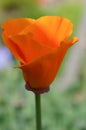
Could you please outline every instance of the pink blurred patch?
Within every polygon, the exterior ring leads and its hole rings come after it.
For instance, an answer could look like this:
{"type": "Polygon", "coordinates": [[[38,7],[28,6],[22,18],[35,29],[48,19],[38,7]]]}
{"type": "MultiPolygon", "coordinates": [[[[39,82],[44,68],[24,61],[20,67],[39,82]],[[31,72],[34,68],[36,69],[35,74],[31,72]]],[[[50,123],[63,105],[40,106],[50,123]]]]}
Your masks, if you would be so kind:
{"type": "Polygon", "coordinates": [[[11,54],[9,50],[4,46],[0,46],[0,71],[8,67],[9,66],[11,66],[13,62],[13,59],[11,54]]]}

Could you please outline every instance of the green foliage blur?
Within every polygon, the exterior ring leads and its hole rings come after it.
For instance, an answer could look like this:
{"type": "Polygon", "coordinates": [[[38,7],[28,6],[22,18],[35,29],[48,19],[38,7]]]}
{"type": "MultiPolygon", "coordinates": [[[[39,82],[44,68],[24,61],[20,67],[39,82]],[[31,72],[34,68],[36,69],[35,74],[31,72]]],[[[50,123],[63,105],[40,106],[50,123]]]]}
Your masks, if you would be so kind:
{"type": "MultiPolygon", "coordinates": [[[[42,97],[42,118],[43,130],[86,130],[86,93],[85,95],[86,90],[85,86],[86,82],[85,83],[86,77],[86,72],[84,72],[86,66],[82,66],[82,70],[84,74],[84,79],[83,83],[79,84],[78,82],[74,83],[70,88],[63,92],[59,91],[58,87],[57,87],[56,83],[51,85],[51,89],[49,93],[45,93],[42,97]]],[[[24,87],[25,85],[24,80],[23,80],[21,71],[17,69],[11,68],[10,67],[0,72],[0,130],[35,130],[35,107],[34,94],[31,92],[26,91],[24,87]]],[[[58,7],[49,11],[43,9],[40,5],[35,2],[37,1],[23,0],[16,0],[18,1],[12,0],[2,0],[4,1],[0,1],[1,10],[2,14],[1,22],[2,22],[7,19],[11,18],[20,17],[28,17],[37,18],[44,15],[58,15],[66,17],[71,19],[71,20],[74,24],[74,33],[76,33],[82,10],[82,6],[79,4],[64,4],[58,8],[58,7]]]]}

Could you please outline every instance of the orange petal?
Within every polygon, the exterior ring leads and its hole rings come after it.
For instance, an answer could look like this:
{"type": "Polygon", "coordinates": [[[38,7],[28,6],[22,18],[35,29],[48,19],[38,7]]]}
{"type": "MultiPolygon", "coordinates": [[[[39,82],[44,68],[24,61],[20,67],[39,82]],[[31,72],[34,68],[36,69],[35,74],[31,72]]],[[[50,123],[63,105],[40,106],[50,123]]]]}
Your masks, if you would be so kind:
{"type": "Polygon", "coordinates": [[[65,44],[69,44],[67,45],[71,46],[77,42],[78,42],[78,38],[76,37],[75,36],[72,40],[68,40],[68,39],[61,42],[60,45],[61,46],[65,46],[65,44]]]}
{"type": "Polygon", "coordinates": [[[72,31],[73,25],[70,21],[69,19],[68,21],[68,19],[57,16],[44,16],[46,17],[41,17],[37,20],[37,24],[39,24],[39,26],[40,26],[45,29],[46,29],[47,32],[51,34],[51,36],[53,36],[55,38],[59,39],[59,41],[64,41],[62,40],[66,37],[69,37],[71,35],[72,31]]]}
{"type": "Polygon", "coordinates": [[[14,50],[12,51],[15,57],[19,60],[20,60],[20,61],[20,63],[22,58],[23,60],[23,62],[21,63],[25,64],[23,63],[28,63],[32,62],[45,55],[51,52],[52,50],[52,48],[50,48],[33,40],[31,35],[29,34],[25,34],[27,35],[19,35],[12,37],[8,38],[12,41],[9,43],[10,48],[14,50]],[[21,55],[21,59],[20,58],[20,54],[21,55]],[[16,54],[18,55],[15,55],[16,54]]]}
{"type": "Polygon", "coordinates": [[[53,53],[51,53],[47,55],[43,56],[45,57],[39,57],[41,58],[29,64],[18,66],[20,67],[17,67],[22,69],[25,81],[33,88],[38,89],[42,89],[46,88],[51,84],[55,77],[58,71],[64,57],[67,51],[70,46],[69,44],[64,44],[64,46],[57,47],[59,48],[55,51],[54,49],[53,53]]]}
{"type": "Polygon", "coordinates": [[[21,33],[22,33],[23,29],[24,31],[26,27],[32,25],[35,20],[28,18],[16,18],[18,19],[13,19],[9,20],[2,25],[2,27],[4,30],[3,34],[2,32],[2,37],[4,41],[4,42],[8,47],[17,59],[19,59],[20,62],[24,63],[25,61],[24,53],[22,52],[23,48],[21,46],[21,44],[17,45],[14,40],[13,42],[12,39],[10,37],[17,35],[21,33]],[[20,49],[22,48],[22,50],[20,49]]]}
{"type": "Polygon", "coordinates": [[[47,46],[56,47],[58,46],[60,42],[64,40],[64,39],[69,37],[71,35],[73,26],[72,24],[68,19],[59,17],[57,16],[44,16],[36,20],[33,26],[30,31],[31,31],[33,35],[33,39],[41,43],[42,44],[46,44],[47,46]]]}
{"type": "Polygon", "coordinates": [[[32,24],[35,20],[30,18],[15,18],[17,19],[13,19],[9,20],[2,24],[2,29],[4,29],[5,34],[8,35],[15,35],[19,33],[28,26],[32,24]]]}
{"type": "Polygon", "coordinates": [[[69,42],[73,44],[77,42],[78,42],[79,39],[76,37],[75,37],[69,42]]]}
{"type": "Polygon", "coordinates": [[[11,51],[14,56],[21,62],[24,63],[25,62],[24,59],[25,59],[23,54],[20,49],[20,47],[16,44],[14,43],[16,42],[14,42],[5,35],[5,32],[2,36],[4,42],[11,51]]]}
{"type": "Polygon", "coordinates": [[[59,69],[59,67],[60,67],[64,57],[69,47],[76,42],[77,42],[78,38],[74,37],[76,38],[73,38],[68,44],[68,41],[63,41],[65,42],[60,45],[62,46],[60,46],[56,49],[55,49],[50,53],[42,57],[41,57],[35,61],[32,62],[28,64],[19,66],[16,68],[18,68],[22,69],[25,81],[33,88],[38,89],[43,89],[48,87],[53,81],[59,69]]]}

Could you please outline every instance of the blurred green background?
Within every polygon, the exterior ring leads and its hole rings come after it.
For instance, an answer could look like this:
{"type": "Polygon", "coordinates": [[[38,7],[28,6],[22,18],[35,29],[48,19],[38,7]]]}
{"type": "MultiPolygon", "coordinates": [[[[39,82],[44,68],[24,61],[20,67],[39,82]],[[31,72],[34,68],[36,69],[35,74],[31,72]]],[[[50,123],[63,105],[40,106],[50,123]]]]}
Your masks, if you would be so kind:
{"type": "MultiPolygon", "coordinates": [[[[63,91],[59,90],[57,81],[62,72],[64,68],[64,66],[67,61],[67,57],[69,57],[70,53],[70,51],[69,51],[61,67],[57,77],[53,84],[51,85],[51,89],[49,93],[42,95],[42,116],[43,130],[86,130],[86,69],[85,67],[86,63],[86,59],[85,52],[82,60],[82,64],[80,68],[79,77],[78,81],[72,83],[67,89],[63,91]]],[[[13,58],[13,62],[11,66],[12,67],[4,67],[6,68],[0,70],[0,130],[35,130],[35,107],[34,94],[31,92],[26,91],[24,87],[25,84],[20,71],[21,70],[15,69],[12,66],[19,63],[13,58]]],[[[62,1],[56,0],[58,1],[52,0],[51,2],[46,0],[43,3],[43,0],[0,0],[0,21],[1,25],[5,20],[12,18],[25,17],[37,18],[44,15],[59,15],[68,18],[72,21],[74,25],[74,29],[73,36],[78,35],[79,29],[79,24],[80,24],[83,12],[83,5],[82,1],[74,0],[76,1],[68,0],[60,0],[62,1]]],[[[2,38],[0,41],[0,47],[3,45],[2,38]]]]}

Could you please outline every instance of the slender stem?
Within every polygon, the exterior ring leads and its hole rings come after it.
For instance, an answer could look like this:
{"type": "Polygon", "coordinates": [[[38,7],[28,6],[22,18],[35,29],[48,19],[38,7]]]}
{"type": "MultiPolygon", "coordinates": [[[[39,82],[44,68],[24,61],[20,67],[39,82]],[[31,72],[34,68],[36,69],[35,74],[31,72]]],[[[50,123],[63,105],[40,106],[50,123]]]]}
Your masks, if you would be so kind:
{"type": "Polygon", "coordinates": [[[41,99],[40,94],[35,94],[35,98],[36,108],[36,130],[42,130],[41,119],[41,104],[40,97],[41,99]]]}

